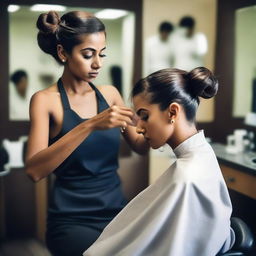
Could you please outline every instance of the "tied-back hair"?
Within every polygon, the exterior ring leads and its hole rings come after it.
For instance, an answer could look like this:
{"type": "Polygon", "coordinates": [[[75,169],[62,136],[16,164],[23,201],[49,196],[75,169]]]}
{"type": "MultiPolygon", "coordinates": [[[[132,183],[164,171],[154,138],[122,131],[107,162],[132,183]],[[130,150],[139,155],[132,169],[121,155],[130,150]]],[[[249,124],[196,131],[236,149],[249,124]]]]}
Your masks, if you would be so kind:
{"type": "Polygon", "coordinates": [[[77,11],[69,12],[65,14],[60,18],[59,14],[54,11],[49,11],[51,12],[41,14],[38,18],[36,25],[39,30],[37,37],[39,47],[46,53],[51,55],[55,58],[58,63],[63,64],[59,58],[57,52],[57,46],[58,44],[62,45],[65,51],[70,54],[75,46],[82,42],[80,36],[86,34],[90,34],[98,32],[105,32],[105,27],[103,23],[97,18],[92,14],[88,12],[77,11]]]}
{"type": "Polygon", "coordinates": [[[210,70],[204,67],[198,67],[189,72],[183,70],[170,68],[157,71],[138,81],[135,85],[132,91],[132,97],[142,93],[148,99],[150,104],[159,104],[160,110],[163,111],[167,109],[171,103],[177,102],[183,106],[186,116],[187,120],[191,122],[195,121],[196,112],[200,102],[199,97],[207,99],[212,97],[216,95],[218,88],[218,82],[217,80],[210,70]]]}

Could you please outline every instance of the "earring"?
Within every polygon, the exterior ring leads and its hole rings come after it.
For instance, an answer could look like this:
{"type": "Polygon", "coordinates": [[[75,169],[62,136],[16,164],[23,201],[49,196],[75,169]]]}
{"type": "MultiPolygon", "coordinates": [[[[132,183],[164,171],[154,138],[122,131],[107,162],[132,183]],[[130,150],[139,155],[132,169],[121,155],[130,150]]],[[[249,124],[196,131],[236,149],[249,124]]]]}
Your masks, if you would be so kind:
{"type": "Polygon", "coordinates": [[[121,133],[124,133],[126,128],[127,127],[121,127],[120,129],[121,133]]]}
{"type": "Polygon", "coordinates": [[[65,63],[65,59],[62,59],[62,62],[65,63]]]}
{"type": "Polygon", "coordinates": [[[174,119],[170,119],[169,122],[170,123],[172,124],[176,122],[175,121],[174,119]]]}

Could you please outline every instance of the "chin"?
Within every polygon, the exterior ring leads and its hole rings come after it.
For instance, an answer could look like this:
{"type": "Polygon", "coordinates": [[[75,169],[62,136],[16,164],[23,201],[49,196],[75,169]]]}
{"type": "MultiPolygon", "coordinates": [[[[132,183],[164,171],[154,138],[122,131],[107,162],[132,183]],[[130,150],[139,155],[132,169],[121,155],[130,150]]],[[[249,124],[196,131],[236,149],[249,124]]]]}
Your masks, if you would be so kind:
{"type": "Polygon", "coordinates": [[[95,78],[87,78],[84,80],[88,83],[92,82],[95,78]]]}
{"type": "Polygon", "coordinates": [[[158,149],[163,146],[165,145],[163,144],[158,145],[160,144],[157,145],[154,145],[150,144],[150,147],[153,149],[158,149]]]}

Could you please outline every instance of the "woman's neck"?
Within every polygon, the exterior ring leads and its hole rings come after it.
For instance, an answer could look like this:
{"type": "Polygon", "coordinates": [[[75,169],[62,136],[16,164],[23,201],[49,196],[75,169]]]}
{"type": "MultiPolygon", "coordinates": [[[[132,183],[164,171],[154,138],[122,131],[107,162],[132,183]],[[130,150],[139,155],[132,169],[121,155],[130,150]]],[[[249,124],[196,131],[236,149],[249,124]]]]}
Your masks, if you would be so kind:
{"type": "Polygon", "coordinates": [[[64,86],[68,94],[83,94],[87,92],[89,91],[87,90],[91,90],[89,83],[83,80],[79,80],[74,77],[65,67],[62,75],[61,78],[64,86]]]}
{"type": "Polygon", "coordinates": [[[189,138],[194,135],[198,132],[196,128],[194,123],[184,122],[180,123],[176,123],[175,126],[173,133],[167,143],[169,144],[172,149],[176,148],[177,146],[189,138]]]}

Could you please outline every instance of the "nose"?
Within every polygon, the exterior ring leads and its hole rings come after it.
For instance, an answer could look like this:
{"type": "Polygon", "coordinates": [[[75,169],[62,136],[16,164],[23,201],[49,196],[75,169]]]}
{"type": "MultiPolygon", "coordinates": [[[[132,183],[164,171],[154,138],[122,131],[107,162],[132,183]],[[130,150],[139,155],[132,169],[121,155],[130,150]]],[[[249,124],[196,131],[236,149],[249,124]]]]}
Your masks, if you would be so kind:
{"type": "Polygon", "coordinates": [[[146,130],[144,129],[146,128],[143,128],[140,121],[138,119],[137,124],[136,131],[139,135],[140,134],[144,135],[146,130]]]}
{"type": "Polygon", "coordinates": [[[95,56],[95,59],[94,57],[92,65],[93,69],[100,69],[102,66],[102,61],[100,57],[99,56],[95,56]]]}
{"type": "Polygon", "coordinates": [[[136,131],[139,135],[140,134],[144,135],[145,133],[145,129],[141,128],[138,128],[137,126],[136,131]]]}

